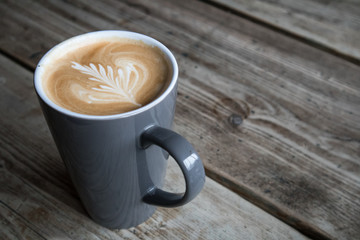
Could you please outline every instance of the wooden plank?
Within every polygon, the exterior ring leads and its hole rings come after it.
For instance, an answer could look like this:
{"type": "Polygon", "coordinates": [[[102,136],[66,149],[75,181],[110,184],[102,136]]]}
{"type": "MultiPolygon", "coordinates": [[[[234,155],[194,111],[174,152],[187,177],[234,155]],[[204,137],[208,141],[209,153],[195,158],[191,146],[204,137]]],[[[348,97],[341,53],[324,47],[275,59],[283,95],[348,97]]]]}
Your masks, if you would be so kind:
{"type": "MultiPolygon", "coordinates": [[[[3,219],[0,223],[2,239],[22,239],[28,235],[32,239],[50,239],[54,238],[69,239],[189,239],[235,239],[239,237],[243,239],[307,239],[295,230],[241,198],[234,193],[210,179],[208,179],[204,190],[198,198],[190,205],[177,209],[160,209],[146,222],[136,227],[125,230],[109,230],[94,223],[87,216],[72,208],[25,180],[22,176],[18,176],[3,168],[1,172],[0,183],[0,213],[3,219]]],[[[174,174],[175,165],[170,165],[168,171],[168,181],[174,183],[180,180],[179,173],[174,174]]],[[[49,179],[41,179],[46,182],[49,179]]],[[[9,163],[5,161],[5,165],[9,163]]]]}
{"type": "Polygon", "coordinates": [[[360,60],[360,1],[332,1],[310,0],[303,0],[299,1],[293,0],[264,0],[210,0],[209,2],[215,3],[237,12],[243,15],[290,33],[301,38],[320,45],[346,56],[360,60]]]}
{"type": "MultiPolygon", "coordinates": [[[[167,209],[160,209],[145,223],[127,230],[109,230],[98,225],[91,221],[84,211],[74,191],[64,166],[60,159],[48,132],[40,108],[33,90],[29,91],[28,87],[32,84],[32,73],[4,57],[0,55],[1,86],[0,91],[0,111],[5,113],[0,119],[0,220],[0,239],[234,239],[239,237],[243,239],[307,239],[298,232],[209,178],[207,178],[205,187],[201,194],[191,203],[181,208],[167,209]]],[[[168,167],[166,189],[170,191],[180,191],[184,188],[180,170],[172,159],[168,167]]]]}
{"type": "Polygon", "coordinates": [[[0,6],[4,10],[4,29],[0,35],[1,51],[31,67],[35,66],[37,59],[28,57],[45,51],[55,42],[72,35],[99,29],[128,29],[151,35],[168,45],[179,61],[180,73],[179,99],[175,121],[177,130],[193,142],[203,158],[209,175],[288,223],[309,235],[326,238],[355,238],[360,235],[360,205],[358,197],[360,193],[359,166],[360,133],[359,124],[360,83],[358,79],[360,67],[233,15],[196,1],[169,2],[165,1],[134,1],[126,3],[109,0],[90,4],[79,0],[72,4],[55,1],[33,2],[26,6],[11,2],[0,6]],[[61,36],[52,29],[34,27],[44,21],[65,31],[61,36]],[[28,34],[19,34],[24,29],[31,29],[28,34]],[[77,24],[83,28],[80,32],[73,26],[77,24]],[[29,45],[28,38],[36,38],[29,45]],[[22,13],[17,15],[11,11],[22,13]],[[243,123],[237,124],[241,118],[243,123]]]}
{"type": "Polygon", "coordinates": [[[0,226],[3,226],[0,232],[0,238],[3,239],[45,239],[37,232],[30,227],[32,226],[27,226],[28,223],[20,216],[15,212],[10,209],[8,209],[4,203],[0,200],[0,218],[1,224],[0,226]]]}

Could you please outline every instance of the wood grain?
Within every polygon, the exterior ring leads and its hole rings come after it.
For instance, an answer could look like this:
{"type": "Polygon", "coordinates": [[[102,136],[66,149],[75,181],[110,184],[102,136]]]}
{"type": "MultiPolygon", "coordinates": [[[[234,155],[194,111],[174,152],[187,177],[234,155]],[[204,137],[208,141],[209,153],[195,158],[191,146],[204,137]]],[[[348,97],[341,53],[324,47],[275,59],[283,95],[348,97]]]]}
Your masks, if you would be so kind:
{"type": "MultiPolygon", "coordinates": [[[[41,55],[47,51],[53,44],[73,35],[88,31],[103,29],[128,29],[150,35],[160,40],[174,52],[179,62],[180,70],[180,80],[175,129],[190,140],[203,158],[207,170],[207,174],[287,223],[312,237],[353,239],[360,235],[360,108],[360,95],[359,66],[302,43],[261,26],[203,3],[194,1],[169,2],[165,1],[141,1],[121,2],[109,0],[100,2],[95,0],[90,6],[86,1],[79,0],[71,3],[56,1],[30,2],[26,5],[11,1],[0,4],[0,11],[5,13],[1,19],[4,29],[0,34],[1,51],[14,60],[33,69],[41,55]],[[39,27],[45,21],[45,27],[39,27]]],[[[60,188],[62,183],[52,180],[60,188]]]]}
{"type": "Polygon", "coordinates": [[[289,1],[279,0],[224,0],[210,0],[209,2],[215,3],[226,8],[255,20],[289,33],[295,36],[309,41],[315,43],[319,47],[324,47],[345,56],[348,56],[357,60],[357,63],[360,59],[360,3],[357,1],[348,1],[350,0],[341,1],[303,0],[299,1],[293,0],[289,1]]]}
{"type": "MultiPolygon", "coordinates": [[[[45,192],[38,189],[36,185],[31,184],[22,177],[13,174],[4,167],[1,172],[0,202],[1,232],[2,239],[22,239],[27,237],[32,239],[143,239],[235,239],[239,236],[243,239],[306,239],[305,237],[280,221],[251,204],[209,178],[202,194],[191,204],[180,209],[160,209],[147,221],[137,227],[126,230],[109,230],[98,225],[91,221],[87,215],[79,214],[78,209],[72,208],[45,192]]],[[[170,165],[168,179],[172,183],[181,180],[178,173],[174,174],[175,165],[170,165]]],[[[49,179],[41,179],[45,182],[49,179]]]]}
{"type": "MultiPolygon", "coordinates": [[[[127,230],[110,230],[102,227],[92,222],[84,211],[74,190],[69,177],[51,139],[34,92],[27,90],[25,95],[23,91],[32,85],[32,72],[29,71],[0,55],[1,86],[0,91],[0,111],[7,114],[0,118],[0,228],[0,239],[7,239],[235,239],[239,237],[243,239],[306,239],[303,235],[267,213],[253,205],[219,184],[208,178],[204,190],[193,202],[181,208],[167,209],[160,209],[145,223],[127,230]],[[11,106],[12,111],[7,108],[11,106]]],[[[182,191],[184,187],[183,179],[179,168],[174,161],[170,160],[166,177],[167,181],[166,189],[170,191],[182,191]]]]}

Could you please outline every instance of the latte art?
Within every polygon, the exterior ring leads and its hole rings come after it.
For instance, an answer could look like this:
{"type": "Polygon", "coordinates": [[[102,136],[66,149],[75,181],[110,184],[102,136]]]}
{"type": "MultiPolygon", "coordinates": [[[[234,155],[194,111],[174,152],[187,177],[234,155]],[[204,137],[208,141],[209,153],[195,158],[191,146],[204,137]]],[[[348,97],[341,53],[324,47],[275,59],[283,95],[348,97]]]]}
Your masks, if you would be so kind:
{"type": "Polygon", "coordinates": [[[60,106],[74,112],[93,115],[105,115],[121,113],[133,110],[143,106],[155,99],[165,90],[169,83],[169,79],[171,74],[168,61],[159,48],[147,45],[141,41],[128,39],[118,39],[112,38],[85,44],[74,47],[67,51],[61,53],[61,56],[56,55],[51,62],[46,63],[45,70],[43,77],[43,85],[46,93],[51,100],[60,106]]]}
{"type": "Polygon", "coordinates": [[[111,66],[107,66],[107,70],[100,64],[98,64],[99,71],[94,64],[90,63],[90,66],[83,66],[75,62],[71,62],[73,63],[72,67],[83,73],[92,76],[87,79],[99,83],[98,87],[92,87],[89,89],[79,89],[76,87],[72,88],[74,95],[77,94],[79,99],[87,100],[88,103],[99,102],[97,103],[106,102],[112,102],[116,101],[125,102],[129,102],[140,107],[142,104],[137,103],[134,97],[134,93],[136,94],[137,90],[140,89],[147,77],[147,73],[144,67],[139,68],[144,72],[141,78],[137,68],[133,65],[135,64],[124,61],[124,65],[119,67],[114,77],[114,72],[111,66]]]}

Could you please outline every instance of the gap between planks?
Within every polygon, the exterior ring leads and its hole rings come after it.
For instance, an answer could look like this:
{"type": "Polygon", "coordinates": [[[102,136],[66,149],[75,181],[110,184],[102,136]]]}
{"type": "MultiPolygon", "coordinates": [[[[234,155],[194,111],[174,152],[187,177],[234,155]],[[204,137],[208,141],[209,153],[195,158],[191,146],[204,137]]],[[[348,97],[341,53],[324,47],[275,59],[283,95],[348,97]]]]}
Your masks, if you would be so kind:
{"type": "Polygon", "coordinates": [[[213,0],[197,0],[220,9],[227,12],[235,15],[262,26],[293,39],[301,42],[315,48],[328,53],[332,55],[343,59],[347,61],[360,66],[360,59],[341,51],[336,48],[330,47],[306,37],[298,33],[292,32],[278,26],[277,25],[255,16],[247,12],[237,8],[234,8],[227,4],[223,3],[223,1],[213,0]]]}

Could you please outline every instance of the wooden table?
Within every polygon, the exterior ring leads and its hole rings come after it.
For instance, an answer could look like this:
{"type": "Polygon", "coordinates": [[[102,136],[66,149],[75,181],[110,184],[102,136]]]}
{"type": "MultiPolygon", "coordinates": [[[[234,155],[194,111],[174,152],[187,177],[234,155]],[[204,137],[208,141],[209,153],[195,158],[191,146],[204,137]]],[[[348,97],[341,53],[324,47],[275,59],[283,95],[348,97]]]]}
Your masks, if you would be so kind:
{"type": "MultiPolygon", "coordinates": [[[[217,0],[209,1],[181,0],[86,1],[34,0],[16,1],[0,0],[0,223],[0,239],[288,239],[360,239],[360,4],[355,1],[322,1],[318,0],[286,1],[217,0]],[[47,128],[34,92],[32,80],[34,68],[43,54],[54,45],[74,35],[102,29],[124,29],[147,34],[161,41],[173,51],[179,63],[180,73],[179,93],[174,129],[191,141],[202,157],[207,175],[205,188],[193,202],[183,207],[172,209],[160,208],[151,219],[137,227],[126,230],[111,231],[92,222],[84,211],[47,128]]],[[[166,178],[168,189],[177,190],[183,188],[181,174],[171,160],[166,178]]]]}

